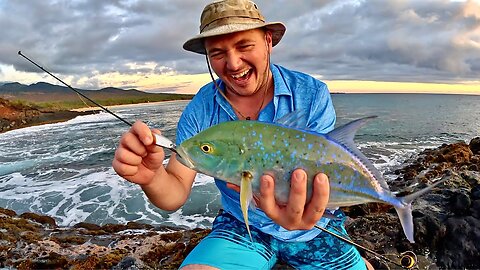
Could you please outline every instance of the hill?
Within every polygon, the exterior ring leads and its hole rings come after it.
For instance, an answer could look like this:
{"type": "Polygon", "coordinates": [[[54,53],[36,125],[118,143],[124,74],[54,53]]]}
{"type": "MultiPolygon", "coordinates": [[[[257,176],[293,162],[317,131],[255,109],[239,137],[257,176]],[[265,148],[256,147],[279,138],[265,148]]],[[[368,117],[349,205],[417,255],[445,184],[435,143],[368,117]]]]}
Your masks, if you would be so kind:
{"type": "MultiPolygon", "coordinates": [[[[70,109],[84,107],[88,104],[90,106],[95,106],[83,98],[80,98],[80,96],[67,87],[40,82],[29,85],[20,84],[16,82],[0,84],[0,97],[12,101],[18,101],[27,103],[32,103],[42,108],[61,109],[70,109]]],[[[194,95],[180,94],[154,93],[149,93],[133,89],[125,90],[111,87],[95,90],[76,89],[81,93],[95,101],[105,106],[110,105],[131,104],[138,103],[162,101],[177,100],[186,100],[191,99],[194,95]]]]}

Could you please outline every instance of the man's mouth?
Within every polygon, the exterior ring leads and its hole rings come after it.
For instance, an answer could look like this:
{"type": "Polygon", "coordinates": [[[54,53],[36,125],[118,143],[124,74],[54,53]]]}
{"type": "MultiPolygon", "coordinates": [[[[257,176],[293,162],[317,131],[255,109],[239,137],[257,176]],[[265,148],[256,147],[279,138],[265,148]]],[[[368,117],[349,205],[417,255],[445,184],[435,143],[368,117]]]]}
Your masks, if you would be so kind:
{"type": "Polygon", "coordinates": [[[241,81],[246,80],[250,77],[252,69],[248,69],[236,74],[232,74],[231,77],[235,80],[241,81]]]}

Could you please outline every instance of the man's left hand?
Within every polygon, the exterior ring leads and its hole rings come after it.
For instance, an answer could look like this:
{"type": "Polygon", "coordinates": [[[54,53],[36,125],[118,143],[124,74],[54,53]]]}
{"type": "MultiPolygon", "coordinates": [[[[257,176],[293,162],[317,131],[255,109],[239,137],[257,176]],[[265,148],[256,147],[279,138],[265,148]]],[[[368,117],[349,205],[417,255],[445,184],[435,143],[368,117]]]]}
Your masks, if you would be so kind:
{"type": "Polygon", "coordinates": [[[263,175],[261,179],[261,184],[260,195],[257,199],[258,207],[262,209],[274,222],[288,230],[310,230],[320,220],[326,208],[329,198],[329,186],[328,177],[322,173],[318,173],[313,180],[313,188],[312,197],[310,201],[306,204],[307,192],[307,174],[303,169],[298,169],[293,172],[291,180],[291,186],[288,203],[284,206],[278,205],[275,199],[274,192],[274,180],[272,176],[268,175],[263,175]]]}

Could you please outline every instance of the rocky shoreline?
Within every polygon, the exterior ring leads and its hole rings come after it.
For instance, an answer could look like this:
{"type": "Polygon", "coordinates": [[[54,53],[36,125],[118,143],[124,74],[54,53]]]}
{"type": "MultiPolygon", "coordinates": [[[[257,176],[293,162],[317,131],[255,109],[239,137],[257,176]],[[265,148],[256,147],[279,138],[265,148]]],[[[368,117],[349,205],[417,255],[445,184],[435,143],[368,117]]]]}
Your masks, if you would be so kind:
{"type": "MultiPolygon", "coordinates": [[[[412,251],[418,255],[422,265],[421,269],[480,269],[480,137],[471,140],[469,144],[461,142],[441,146],[435,149],[427,149],[421,153],[405,167],[395,172],[398,176],[394,183],[390,183],[391,190],[405,190],[404,195],[420,189],[444,177],[448,178],[446,182],[418,199],[413,204],[413,211],[415,231],[415,244],[406,241],[394,209],[380,204],[370,204],[352,207],[346,210],[351,218],[347,228],[349,234],[356,242],[376,251],[381,254],[397,254],[408,251],[412,251]]],[[[377,268],[386,268],[383,262],[373,258],[371,254],[364,254],[377,268]]],[[[392,269],[399,268],[391,266],[392,269]]]]}
{"type": "Polygon", "coordinates": [[[81,115],[86,115],[94,113],[99,110],[93,111],[76,111],[54,110],[39,109],[31,106],[20,104],[11,103],[10,101],[0,98],[0,133],[16,129],[37,125],[61,122],[69,120],[81,115]]]}
{"type": "MultiPolygon", "coordinates": [[[[446,176],[449,180],[414,202],[413,209],[415,229],[415,244],[410,244],[405,238],[394,209],[388,205],[372,203],[343,209],[348,214],[347,229],[352,239],[357,243],[389,258],[398,261],[398,255],[407,251],[411,251],[418,255],[419,269],[480,269],[480,194],[480,138],[474,138],[469,143],[459,142],[423,151],[407,162],[403,168],[396,171],[397,179],[390,184],[392,190],[401,190],[400,196],[416,191],[446,176]]],[[[19,214],[7,209],[0,209],[0,268],[33,269],[177,269],[188,252],[210,231],[206,229],[183,230],[178,228],[160,227],[137,223],[99,225],[83,223],[67,228],[57,226],[53,218],[32,213],[19,214]]],[[[17,110],[16,118],[7,118],[5,113],[1,114],[0,123],[1,131],[53,121],[64,121],[81,114],[72,112],[40,112],[33,108],[17,110]]],[[[361,251],[362,255],[366,258],[378,269],[398,269],[398,266],[387,263],[366,252],[361,251]]],[[[289,268],[285,263],[279,263],[275,269],[289,268]]],[[[0,109],[7,107],[0,103],[0,109]]]]}
{"type": "MultiPolygon", "coordinates": [[[[351,207],[343,209],[348,213],[347,230],[354,241],[395,261],[402,252],[411,251],[418,255],[419,269],[480,269],[480,154],[480,138],[475,138],[468,144],[461,142],[423,151],[418,156],[402,169],[396,171],[398,178],[391,186],[392,190],[403,190],[407,193],[420,189],[445,176],[449,180],[414,202],[413,210],[415,229],[415,244],[410,244],[405,238],[393,207],[375,203],[351,207]]],[[[210,230],[207,229],[182,230],[177,228],[159,227],[131,222],[126,224],[109,224],[102,226],[85,223],[81,223],[69,228],[58,227],[53,218],[32,213],[25,213],[18,215],[9,209],[0,209],[0,267],[12,267],[20,269],[174,269],[178,267],[186,255],[210,230]]],[[[362,255],[368,259],[377,269],[398,269],[398,267],[380,260],[371,254],[361,251],[362,255]]],[[[289,268],[284,262],[276,265],[277,269],[289,268]]]]}

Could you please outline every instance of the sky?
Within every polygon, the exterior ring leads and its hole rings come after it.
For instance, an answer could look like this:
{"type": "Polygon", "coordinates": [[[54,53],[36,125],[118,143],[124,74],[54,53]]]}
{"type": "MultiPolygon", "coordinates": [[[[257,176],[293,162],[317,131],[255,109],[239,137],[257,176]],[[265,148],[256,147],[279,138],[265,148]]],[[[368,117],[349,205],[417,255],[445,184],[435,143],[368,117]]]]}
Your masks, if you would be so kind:
{"type": "MultiPolygon", "coordinates": [[[[281,21],[288,27],[284,38],[273,50],[272,61],[285,67],[307,73],[327,83],[331,92],[422,92],[480,94],[480,0],[459,1],[445,0],[330,0],[256,0],[257,4],[268,21],[281,21]]],[[[157,92],[193,93],[210,80],[204,56],[182,50],[185,41],[198,33],[200,13],[209,0],[83,0],[0,0],[0,82],[17,82],[29,84],[41,81],[60,84],[18,55],[18,50],[74,87],[84,89],[99,89],[106,86],[157,92]]]]}

